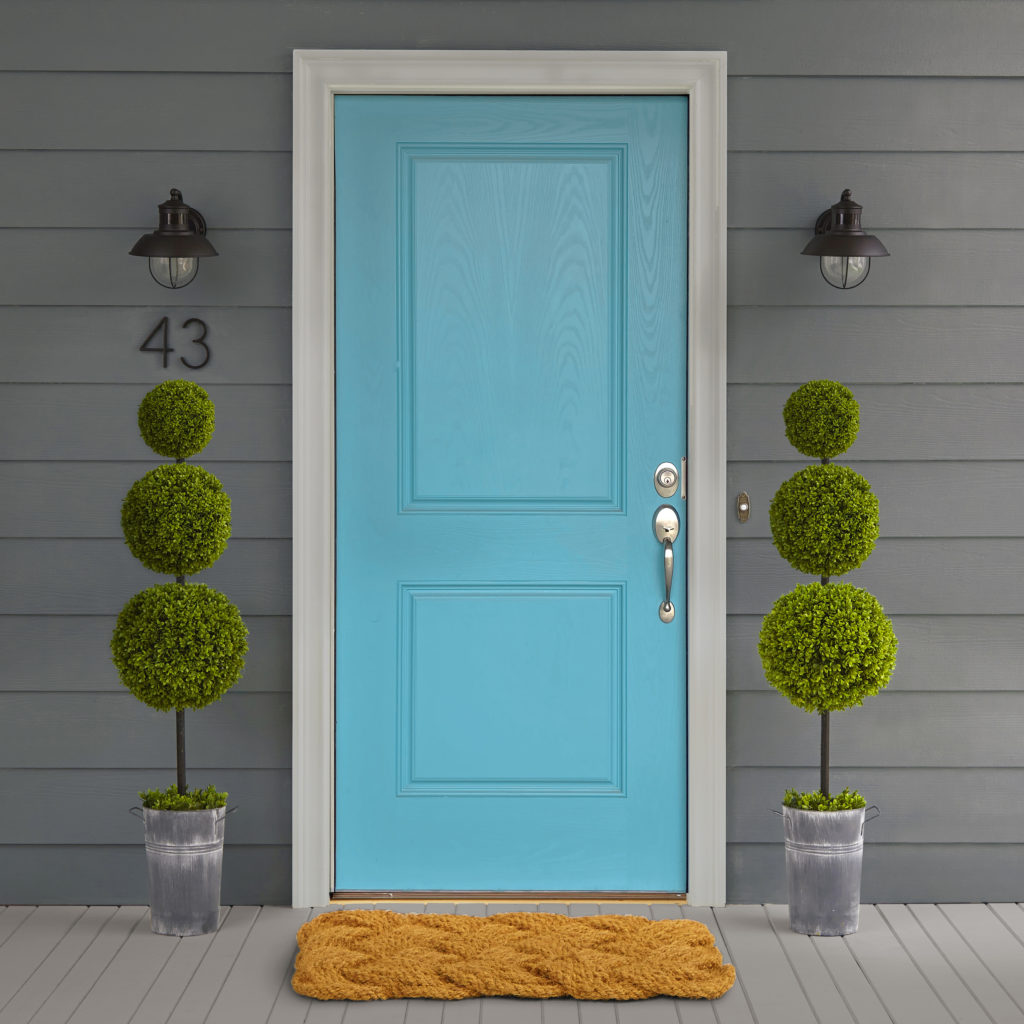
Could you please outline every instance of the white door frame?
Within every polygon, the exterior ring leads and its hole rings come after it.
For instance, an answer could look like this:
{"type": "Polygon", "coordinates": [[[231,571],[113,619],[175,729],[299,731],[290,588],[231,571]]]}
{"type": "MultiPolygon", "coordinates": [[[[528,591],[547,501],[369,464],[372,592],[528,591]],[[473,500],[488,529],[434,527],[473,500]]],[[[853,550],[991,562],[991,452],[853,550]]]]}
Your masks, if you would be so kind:
{"type": "Polygon", "coordinates": [[[293,56],[293,578],[292,900],[296,907],[325,905],[333,888],[334,810],[335,443],[334,313],[335,299],[334,95],[347,93],[606,94],[680,94],[689,96],[688,420],[687,571],[688,667],[688,901],[701,906],[725,903],[725,772],[726,280],[726,53],[706,51],[511,51],[295,50],[293,56]]]}

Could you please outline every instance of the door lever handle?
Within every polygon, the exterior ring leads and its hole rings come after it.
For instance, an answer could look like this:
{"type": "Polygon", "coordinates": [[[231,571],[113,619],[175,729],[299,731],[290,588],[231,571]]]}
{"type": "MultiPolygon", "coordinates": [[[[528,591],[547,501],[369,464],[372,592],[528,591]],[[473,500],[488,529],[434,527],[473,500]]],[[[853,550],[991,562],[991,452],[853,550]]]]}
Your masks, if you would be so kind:
{"type": "Polygon", "coordinates": [[[673,543],[679,535],[679,519],[676,511],[671,505],[663,504],[655,512],[652,526],[656,537],[663,546],[665,583],[665,601],[659,605],[659,617],[662,622],[669,623],[674,620],[675,610],[671,600],[671,589],[674,567],[674,558],[673,543]]]}

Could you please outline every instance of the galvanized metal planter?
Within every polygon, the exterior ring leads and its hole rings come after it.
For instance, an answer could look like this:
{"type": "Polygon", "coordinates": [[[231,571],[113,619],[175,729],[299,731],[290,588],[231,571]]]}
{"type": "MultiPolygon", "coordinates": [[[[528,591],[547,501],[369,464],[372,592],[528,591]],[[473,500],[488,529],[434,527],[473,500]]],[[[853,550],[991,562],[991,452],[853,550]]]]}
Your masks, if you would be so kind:
{"type": "Polygon", "coordinates": [[[786,865],[791,929],[803,935],[838,936],[856,932],[858,928],[863,848],[863,832],[866,819],[865,808],[841,811],[813,811],[787,807],[782,810],[785,837],[786,865]]]}
{"type": "Polygon", "coordinates": [[[234,809],[221,808],[187,811],[159,810],[148,808],[130,808],[144,821],[152,932],[159,934],[185,936],[206,934],[217,930],[219,923],[224,827],[224,820],[234,809]]]}

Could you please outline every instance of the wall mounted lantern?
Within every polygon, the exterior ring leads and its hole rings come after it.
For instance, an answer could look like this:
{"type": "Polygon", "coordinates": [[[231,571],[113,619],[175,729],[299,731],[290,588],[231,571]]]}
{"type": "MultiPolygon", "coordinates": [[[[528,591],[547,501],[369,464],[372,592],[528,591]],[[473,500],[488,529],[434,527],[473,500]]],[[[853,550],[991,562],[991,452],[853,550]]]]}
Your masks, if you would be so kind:
{"type": "Polygon", "coordinates": [[[156,282],[164,287],[174,289],[183,287],[191,282],[197,274],[199,258],[219,255],[206,237],[206,222],[200,213],[183,202],[181,191],[171,188],[169,200],[159,204],[159,222],[156,230],[141,237],[129,252],[133,255],[149,258],[149,271],[156,282]]]}
{"type": "Polygon", "coordinates": [[[860,223],[862,207],[851,200],[851,191],[847,189],[842,192],[840,201],[821,214],[815,223],[815,235],[801,253],[820,257],[821,274],[831,286],[842,289],[854,288],[868,277],[872,257],[890,255],[878,238],[865,232],[860,223]]]}

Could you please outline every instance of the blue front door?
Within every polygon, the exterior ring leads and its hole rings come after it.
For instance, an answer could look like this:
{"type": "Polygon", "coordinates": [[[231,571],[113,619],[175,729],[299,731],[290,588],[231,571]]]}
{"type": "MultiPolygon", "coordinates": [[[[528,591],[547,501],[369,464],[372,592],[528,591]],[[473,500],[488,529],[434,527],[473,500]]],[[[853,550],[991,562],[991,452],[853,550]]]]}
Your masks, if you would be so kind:
{"type": "Polygon", "coordinates": [[[336,97],[337,384],[336,889],[348,891],[686,891],[685,500],[657,496],[654,468],[686,454],[687,100],[677,96],[347,96],[336,97]],[[672,597],[680,611],[669,624],[658,616],[665,589],[664,550],[652,531],[652,513],[665,501],[680,513],[672,597]]]}

